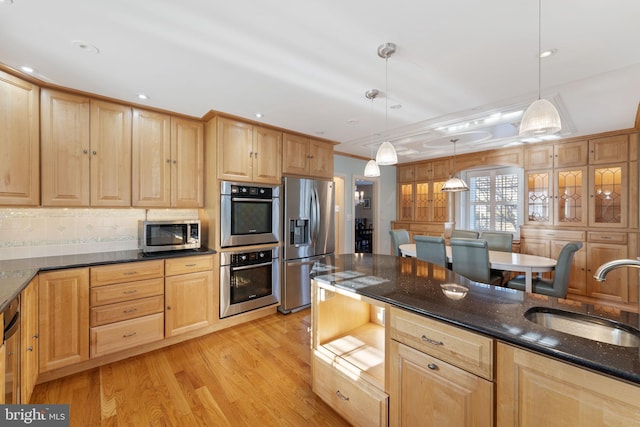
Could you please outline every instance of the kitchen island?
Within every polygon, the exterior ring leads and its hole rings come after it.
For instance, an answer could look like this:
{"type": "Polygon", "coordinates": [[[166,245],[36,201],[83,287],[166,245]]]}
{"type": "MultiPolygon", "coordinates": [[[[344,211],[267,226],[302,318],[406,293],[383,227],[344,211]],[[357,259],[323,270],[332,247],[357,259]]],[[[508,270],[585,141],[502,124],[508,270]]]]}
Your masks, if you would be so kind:
{"type": "Polygon", "coordinates": [[[486,408],[481,417],[490,426],[496,414],[497,425],[528,424],[524,421],[549,423],[551,417],[559,422],[578,425],[582,416],[594,418],[612,411],[624,422],[640,423],[640,357],[638,348],[618,346],[554,331],[527,320],[524,315],[531,307],[546,307],[599,316],[638,328],[638,314],[622,312],[602,312],[595,306],[473,282],[446,269],[417,259],[381,255],[349,254],[333,256],[313,271],[313,322],[314,390],[340,411],[340,405],[357,400],[344,391],[348,385],[360,385],[370,408],[376,408],[376,424],[385,425],[388,418],[394,425],[412,419],[405,403],[411,399],[414,410],[427,417],[436,412],[456,415],[469,413],[454,404],[454,393],[460,393],[460,405],[469,405],[475,417],[478,408],[486,408]],[[451,383],[453,376],[465,385],[445,391],[447,408],[429,409],[425,395],[437,384],[451,383]],[[347,378],[357,378],[354,384],[339,383],[330,394],[325,379],[330,366],[347,378]],[[593,407],[614,399],[621,399],[614,405],[602,410],[593,407]],[[426,376],[434,373],[449,378],[431,381],[426,376]],[[419,391],[423,398],[410,391],[430,384],[419,391]],[[388,396],[389,414],[387,419],[385,396],[388,396]],[[352,320],[359,316],[369,317],[364,321],[352,320]],[[424,358],[424,369],[420,367],[419,358],[424,358]],[[344,329],[341,323],[353,323],[344,329]]]}

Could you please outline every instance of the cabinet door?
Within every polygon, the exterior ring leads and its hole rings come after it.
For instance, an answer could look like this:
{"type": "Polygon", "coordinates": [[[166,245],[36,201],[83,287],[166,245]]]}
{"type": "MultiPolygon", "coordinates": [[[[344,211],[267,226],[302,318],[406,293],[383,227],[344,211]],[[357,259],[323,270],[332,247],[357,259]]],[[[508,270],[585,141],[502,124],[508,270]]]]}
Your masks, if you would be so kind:
{"type": "Polygon", "coordinates": [[[417,179],[422,180],[426,180],[429,178],[428,169],[425,165],[412,165],[408,166],[397,166],[397,182],[412,182],[417,179]],[[416,167],[418,167],[420,177],[416,179],[416,167]]]}
{"type": "Polygon", "coordinates": [[[623,228],[627,226],[628,220],[628,168],[627,163],[617,163],[615,164],[589,167],[589,226],[623,228]]]}
{"type": "Polygon", "coordinates": [[[91,100],[91,129],[90,133],[91,145],[91,163],[90,167],[91,181],[91,206],[112,206],[127,207],[131,205],[131,108],[123,105],[99,101],[91,100]]]}
{"type": "Polygon", "coordinates": [[[284,133],[283,136],[283,153],[282,172],[286,174],[287,173],[301,175],[307,175],[309,172],[309,139],[301,136],[288,134],[284,133]]]}
{"type": "Polygon", "coordinates": [[[203,206],[204,154],[204,133],[203,124],[198,121],[172,117],[171,122],[171,206],[182,208],[195,208],[203,206]]]}
{"type": "Polygon", "coordinates": [[[0,197],[0,205],[11,205],[37,206],[40,200],[39,149],[39,88],[32,84],[0,71],[0,130],[0,197]]]}
{"type": "Polygon", "coordinates": [[[410,221],[414,219],[414,183],[406,183],[404,184],[399,184],[398,199],[398,206],[397,219],[400,221],[410,221]]]}
{"type": "Polygon", "coordinates": [[[133,109],[132,136],[132,206],[143,207],[170,207],[171,201],[171,150],[170,119],[169,115],[137,109],[133,109]]]}
{"type": "Polygon", "coordinates": [[[446,180],[451,172],[450,159],[439,160],[430,162],[430,170],[431,174],[430,179],[444,179],[446,180]]]}
{"type": "Polygon", "coordinates": [[[640,399],[640,388],[635,385],[629,384],[530,352],[498,343],[497,352],[497,398],[496,425],[503,426],[539,427],[594,426],[627,426],[638,425],[639,419],[637,406],[640,399]]]}
{"type": "MultiPolygon", "coordinates": [[[[429,221],[431,217],[432,201],[433,197],[430,190],[431,186],[429,182],[416,182],[414,187],[415,189],[415,198],[414,219],[417,221],[429,221]]],[[[408,219],[407,217],[402,219],[408,219]]]]}
{"type": "Polygon", "coordinates": [[[217,175],[218,179],[247,181],[251,181],[252,177],[252,172],[251,168],[253,153],[252,145],[253,143],[253,126],[246,123],[223,118],[217,118],[217,175]]]}
{"type": "Polygon", "coordinates": [[[524,169],[544,169],[553,167],[554,149],[553,145],[533,145],[525,148],[524,153],[524,169]]]}
{"type": "Polygon", "coordinates": [[[24,404],[29,403],[30,397],[37,380],[38,372],[38,355],[39,347],[38,342],[39,338],[38,331],[38,279],[34,279],[30,283],[21,293],[21,311],[20,315],[21,327],[21,368],[20,372],[21,380],[20,386],[21,398],[20,402],[24,404]]]}
{"type": "Polygon", "coordinates": [[[578,168],[564,169],[555,171],[554,196],[554,222],[557,225],[570,226],[586,226],[587,222],[587,206],[588,202],[587,167],[578,168]]]}
{"type": "Polygon", "coordinates": [[[589,140],[589,164],[603,164],[615,162],[623,162],[629,160],[629,140],[628,135],[624,134],[625,135],[619,135],[589,140]]]}
{"type": "Polygon", "coordinates": [[[587,296],[600,299],[624,303],[629,301],[628,277],[629,269],[622,268],[613,270],[607,274],[605,282],[599,282],[592,278],[597,268],[604,263],[617,259],[622,259],[627,258],[627,245],[588,242],[587,247],[587,263],[588,267],[587,272],[587,296]]]}
{"type": "Polygon", "coordinates": [[[40,372],[44,372],[78,363],[89,359],[89,269],[84,267],[79,269],[63,270],[41,273],[39,277],[39,335],[40,343],[39,360],[40,372]]]}
{"type": "Polygon", "coordinates": [[[551,178],[551,170],[541,170],[537,171],[525,171],[525,210],[526,214],[525,219],[525,224],[551,224],[553,219],[553,181],[551,178]]]}
{"type": "Polygon", "coordinates": [[[41,148],[42,162],[41,166],[42,196],[42,206],[89,206],[90,200],[90,171],[89,167],[90,131],[90,102],[89,98],[43,89],[41,99],[41,148]]]}
{"type": "Polygon", "coordinates": [[[309,156],[310,160],[309,165],[309,175],[314,177],[327,178],[333,178],[333,145],[330,143],[312,140],[309,141],[309,156]]]}
{"type": "Polygon", "coordinates": [[[447,221],[448,215],[448,201],[449,193],[442,191],[442,187],[445,185],[445,181],[435,181],[431,183],[432,188],[431,192],[432,198],[432,205],[431,216],[430,220],[434,222],[443,222],[447,221]]]}
{"type": "Polygon", "coordinates": [[[400,426],[472,426],[476,427],[493,425],[493,383],[398,342],[390,339],[390,424],[400,426]]]}
{"type": "Polygon", "coordinates": [[[280,184],[281,180],[282,136],[281,132],[259,127],[255,127],[253,133],[253,149],[254,153],[252,177],[253,182],[280,184]]]}
{"type": "Polygon", "coordinates": [[[589,158],[588,147],[588,140],[581,140],[568,143],[559,143],[554,146],[554,167],[565,167],[586,166],[589,158]]]}
{"type": "Polygon", "coordinates": [[[165,278],[165,336],[169,337],[207,326],[213,322],[214,310],[213,271],[208,271],[175,276],[165,278]]]}

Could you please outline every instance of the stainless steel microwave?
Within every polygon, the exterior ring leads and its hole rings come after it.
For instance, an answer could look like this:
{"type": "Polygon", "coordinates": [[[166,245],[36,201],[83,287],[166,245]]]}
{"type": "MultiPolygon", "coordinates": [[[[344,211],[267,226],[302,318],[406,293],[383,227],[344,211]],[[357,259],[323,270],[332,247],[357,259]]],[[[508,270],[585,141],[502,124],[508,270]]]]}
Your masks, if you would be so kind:
{"type": "Polygon", "coordinates": [[[199,220],[165,220],[163,221],[140,221],[139,226],[139,233],[140,247],[143,252],[149,252],[170,251],[190,249],[198,249],[201,245],[201,225],[199,220]]]}

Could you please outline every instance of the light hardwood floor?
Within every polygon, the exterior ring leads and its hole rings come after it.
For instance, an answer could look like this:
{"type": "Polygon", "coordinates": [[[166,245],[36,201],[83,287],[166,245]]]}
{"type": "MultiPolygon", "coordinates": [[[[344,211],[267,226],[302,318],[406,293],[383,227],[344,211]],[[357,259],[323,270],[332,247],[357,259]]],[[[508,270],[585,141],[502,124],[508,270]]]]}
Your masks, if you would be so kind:
{"type": "Polygon", "coordinates": [[[71,426],[274,426],[348,426],[349,424],[317,397],[311,389],[309,334],[310,309],[287,315],[276,314],[183,343],[36,386],[30,403],[70,403],[71,426]]]}

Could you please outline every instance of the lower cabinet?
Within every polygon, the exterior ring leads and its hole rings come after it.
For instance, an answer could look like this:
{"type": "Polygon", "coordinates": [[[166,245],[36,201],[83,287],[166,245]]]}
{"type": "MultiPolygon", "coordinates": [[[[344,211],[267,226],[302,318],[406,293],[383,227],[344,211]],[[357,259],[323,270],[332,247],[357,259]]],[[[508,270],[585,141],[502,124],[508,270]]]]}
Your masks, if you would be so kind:
{"type": "MultiPolygon", "coordinates": [[[[0,345],[0,404],[5,404],[5,365],[6,347],[3,339],[0,345]]],[[[4,324],[4,314],[0,312],[0,324],[4,324]]]]}
{"type": "Polygon", "coordinates": [[[21,311],[20,315],[21,327],[20,391],[20,402],[24,404],[29,403],[31,395],[37,381],[38,373],[39,334],[38,315],[38,279],[34,278],[21,293],[21,311]]]}
{"type": "Polygon", "coordinates": [[[388,426],[388,397],[385,391],[385,304],[312,280],[312,381],[313,391],[324,401],[354,426],[388,426]]]}
{"type": "Polygon", "coordinates": [[[39,345],[39,373],[45,372],[78,363],[89,359],[89,268],[84,268],[44,272],[39,274],[39,345]]]}
{"type": "Polygon", "coordinates": [[[213,260],[213,256],[209,255],[167,259],[165,263],[165,337],[170,337],[211,325],[215,318],[213,260]]]}
{"type": "Polygon", "coordinates": [[[505,344],[499,343],[497,347],[497,426],[539,427],[596,426],[631,426],[640,424],[640,414],[637,409],[640,398],[640,387],[599,374],[553,359],[505,344]]]}
{"type": "Polygon", "coordinates": [[[394,308],[390,308],[389,375],[390,426],[494,426],[493,339],[394,308]]]}

